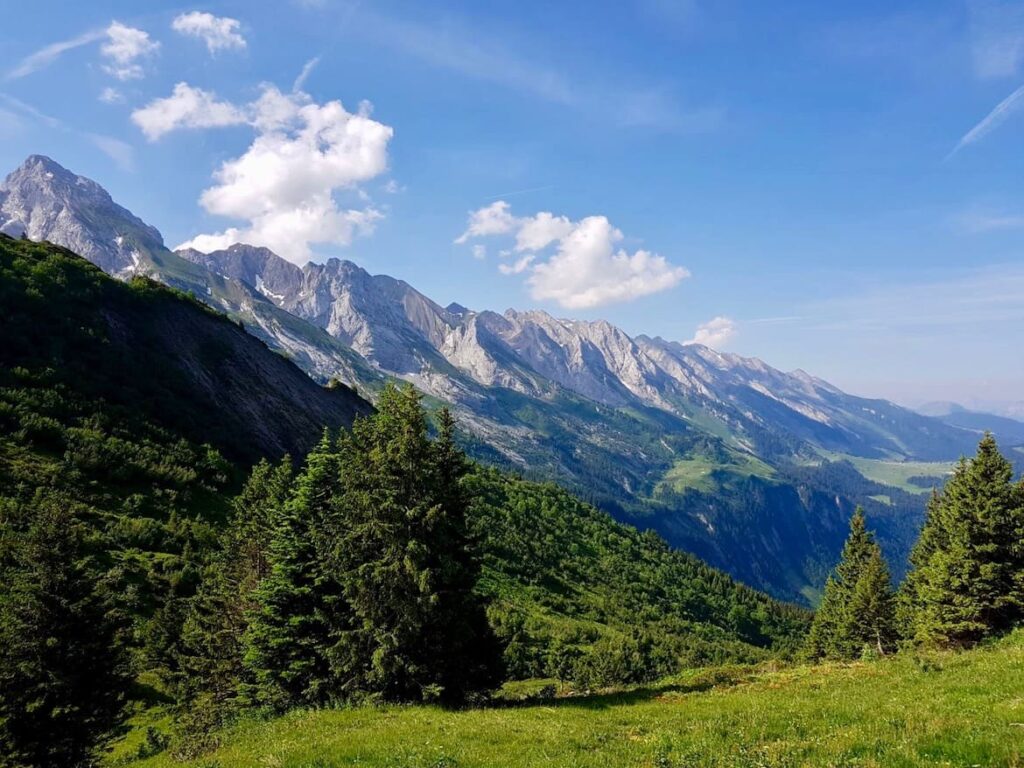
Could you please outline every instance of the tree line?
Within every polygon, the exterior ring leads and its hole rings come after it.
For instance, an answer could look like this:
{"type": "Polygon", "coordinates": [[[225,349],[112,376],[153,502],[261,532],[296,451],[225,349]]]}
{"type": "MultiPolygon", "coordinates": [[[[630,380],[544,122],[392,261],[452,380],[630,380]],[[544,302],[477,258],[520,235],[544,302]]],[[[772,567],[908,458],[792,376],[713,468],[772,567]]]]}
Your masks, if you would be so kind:
{"type": "Polygon", "coordinates": [[[910,557],[911,570],[897,591],[893,589],[886,564],[859,508],[853,516],[839,563],[828,579],[803,652],[810,659],[845,659],[890,653],[902,645],[965,648],[1006,631],[1024,620],[1024,479],[1013,482],[1013,466],[1000,452],[992,434],[985,434],[973,459],[962,458],[942,490],[934,491],[928,505],[926,519],[910,557]]]}
{"type": "MultiPolygon", "coordinates": [[[[805,612],[777,604],[687,556],[672,552],[655,536],[625,529],[560,491],[472,468],[455,441],[452,416],[442,409],[434,433],[415,389],[387,387],[375,413],[338,435],[326,433],[297,471],[290,460],[258,463],[236,497],[208,556],[184,550],[179,558],[197,573],[175,572],[164,604],[142,625],[126,615],[124,595],[132,569],[106,561],[135,555],[111,553],[74,498],[38,493],[28,500],[0,502],[0,664],[0,759],[11,766],[85,765],[114,731],[139,668],[158,672],[175,701],[181,754],[206,750],[220,727],[243,710],[269,712],[370,701],[435,702],[455,706],[484,697],[508,676],[553,675],[586,686],[642,682],[692,664],[761,658],[756,654],[788,649],[806,626],[805,612]],[[599,564],[608,566],[590,604],[572,593],[599,564]],[[538,614],[577,618],[538,632],[538,614]],[[615,618],[614,631],[594,636],[586,628],[615,618]]],[[[843,659],[892,653],[905,643],[964,648],[1016,624],[1024,612],[1024,487],[988,435],[973,460],[962,460],[944,489],[933,496],[907,579],[898,592],[861,511],[854,515],[840,563],[830,578],[804,646],[806,657],[843,659]]],[[[202,538],[189,537],[184,549],[202,546],[202,538]]],[[[125,518],[110,516],[116,529],[125,518]]]]}

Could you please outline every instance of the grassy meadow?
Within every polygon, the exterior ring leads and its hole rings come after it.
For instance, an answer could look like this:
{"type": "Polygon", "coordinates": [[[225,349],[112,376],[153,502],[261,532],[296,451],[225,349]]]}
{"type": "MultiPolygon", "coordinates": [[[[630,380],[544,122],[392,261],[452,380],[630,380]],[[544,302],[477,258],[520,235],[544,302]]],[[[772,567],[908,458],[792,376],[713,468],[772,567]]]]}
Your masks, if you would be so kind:
{"type": "Polygon", "coordinates": [[[865,768],[894,768],[918,766],[1024,766],[1024,629],[1014,635],[969,652],[904,655],[868,662],[785,667],[734,667],[692,671],[654,686],[609,693],[509,703],[459,712],[429,707],[365,707],[339,710],[297,711],[275,720],[243,722],[223,735],[221,748],[192,762],[179,763],[166,752],[134,763],[127,754],[142,742],[137,731],[118,747],[108,763],[149,768],[189,765],[198,768],[379,766],[421,768],[560,766],[577,768],[610,766],[770,768],[805,766],[861,766],[865,768]]]}

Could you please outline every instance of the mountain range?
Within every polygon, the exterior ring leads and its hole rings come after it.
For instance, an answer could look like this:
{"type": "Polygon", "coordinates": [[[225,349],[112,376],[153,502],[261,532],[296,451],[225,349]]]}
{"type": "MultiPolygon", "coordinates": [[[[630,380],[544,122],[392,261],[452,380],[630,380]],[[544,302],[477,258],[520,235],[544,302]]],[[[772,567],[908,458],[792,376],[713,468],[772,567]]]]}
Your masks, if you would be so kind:
{"type": "Polygon", "coordinates": [[[531,478],[556,481],[624,521],[660,532],[667,540],[754,586],[788,599],[811,600],[837,555],[854,505],[863,504],[898,576],[920,522],[927,489],[940,481],[948,462],[972,451],[979,436],[974,426],[923,415],[883,400],[858,398],[802,371],[782,372],[759,360],[643,335],[632,337],[608,322],[558,319],[542,311],[476,311],[454,303],[443,308],[405,282],[338,259],[298,267],[266,249],[238,243],[223,251],[168,250],[159,232],[116,203],[102,187],[41,156],[31,156],[0,185],[0,232],[62,244],[119,278],[143,275],[185,291],[226,314],[322,383],[335,378],[371,399],[388,378],[407,379],[436,401],[454,405],[468,447],[478,458],[514,469],[531,478]]]}

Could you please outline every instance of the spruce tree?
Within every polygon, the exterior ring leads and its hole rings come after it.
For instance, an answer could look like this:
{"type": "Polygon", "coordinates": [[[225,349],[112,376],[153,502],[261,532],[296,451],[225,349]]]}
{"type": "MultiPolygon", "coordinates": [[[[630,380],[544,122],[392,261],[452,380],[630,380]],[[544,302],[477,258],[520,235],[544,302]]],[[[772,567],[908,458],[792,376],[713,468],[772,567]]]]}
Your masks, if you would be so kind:
{"type": "Polygon", "coordinates": [[[248,627],[248,617],[255,607],[254,593],[267,575],[270,544],[275,526],[291,491],[292,473],[291,460],[286,456],[276,467],[265,460],[256,465],[238,497],[233,500],[231,517],[220,538],[220,549],[206,570],[201,587],[192,601],[183,632],[183,651],[179,664],[182,671],[180,698],[184,706],[183,724],[189,736],[194,737],[219,725],[243,702],[238,698],[244,682],[251,682],[242,660],[242,640],[248,627]]]}
{"type": "Polygon", "coordinates": [[[380,396],[377,414],[356,424],[342,449],[345,486],[335,558],[355,620],[351,628],[341,634],[334,662],[350,696],[367,694],[391,700],[424,700],[461,701],[469,692],[487,689],[497,683],[499,653],[481,604],[473,591],[479,572],[466,522],[468,503],[461,481],[468,464],[454,441],[454,423],[449,413],[441,412],[439,440],[429,440],[427,420],[415,389],[389,386],[380,396]]]}
{"type": "Polygon", "coordinates": [[[840,562],[826,584],[822,601],[817,612],[805,646],[805,655],[811,658],[823,658],[848,659],[858,657],[868,646],[883,654],[891,645],[894,635],[894,603],[889,572],[879,547],[871,533],[867,530],[863,510],[858,507],[851,519],[849,535],[844,545],[840,562]]]}
{"type": "Polygon", "coordinates": [[[327,432],[307,458],[304,469],[296,479],[291,497],[283,506],[269,546],[268,573],[254,592],[253,606],[247,613],[248,625],[244,639],[243,661],[255,680],[246,692],[251,701],[279,709],[301,705],[321,705],[337,700],[339,689],[328,659],[338,631],[348,623],[348,611],[341,594],[341,586],[329,563],[329,534],[340,488],[338,457],[333,443],[327,432]]]}
{"type": "Polygon", "coordinates": [[[850,648],[870,649],[882,655],[892,648],[896,638],[895,601],[889,570],[879,547],[875,543],[854,588],[846,614],[845,634],[850,638],[850,648]]]}
{"type": "Polygon", "coordinates": [[[1000,454],[992,434],[985,435],[973,460],[962,459],[942,491],[933,497],[924,527],[911,555],[912,569],[900,591],[905,634],[913,641],[933,645],[967,647],[988,636],[1006,630],[1024,617],[1024,502],[1019,485],[1014,485],[1012,465],[1000,454]]]}
{"type": "Polygon", "coordinates": [[[81,529],[64,502],[41,501],[29,514],[31,521],[24,533],[15,534],[0,569],[0,761],[4,766],[80,766],[91,764],[95,752],[110,736],[121,715],[129,680],[120,629],[107,606],[99,581],[87,559],[81,529]]]}

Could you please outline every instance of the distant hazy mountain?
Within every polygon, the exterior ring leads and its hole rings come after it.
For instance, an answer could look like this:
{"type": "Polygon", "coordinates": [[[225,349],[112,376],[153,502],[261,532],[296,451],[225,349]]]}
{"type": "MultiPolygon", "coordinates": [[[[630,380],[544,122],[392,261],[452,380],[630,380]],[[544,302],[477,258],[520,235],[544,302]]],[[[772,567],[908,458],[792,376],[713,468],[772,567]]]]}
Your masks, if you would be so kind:
{"type": "Polygon", "coordinates": [[[986,431],[991,431],[1003,446],[1014,446],[1024,444],[1024,421],[1003,416],[969,409],[952,402],[932,402],[918,407],[918,412],[938,419],[947,424],[980,434],[986,431]]]}
{"type": "Polygon", "coordinates": [[[241,244],[213,253],[167,251],[158,232],[119,206],[94,182],[76,176],[49,159],[33,156],[0,187],[0,227],[75,248],[114,275],[145,274],[182,289],[242,321],[247,329],[321,381],[335,377],[370,395],[388,375],[410,380],[431,396],[454,404],[476,455],[536,477],[556,480],[624,520],[661,531],[672,544],[688,549],[750,583],[786,597],[808,596],[834,561],[855,502],[864,504],[899,573],[922,512],[922,497],[865,479],[849,464],[830,464],[825,459],[944,460],[973,450],[977,434],[883,401],[854,397],[804,372],[783,373],[758,360],[644,336],[631,337],[608,322],[562,320],[541,311],[474,311],[460,305],[440,306],[403,281],[336,259],[299,268],[266,249],[241,244]]]}

